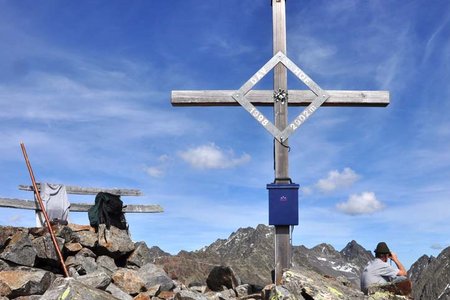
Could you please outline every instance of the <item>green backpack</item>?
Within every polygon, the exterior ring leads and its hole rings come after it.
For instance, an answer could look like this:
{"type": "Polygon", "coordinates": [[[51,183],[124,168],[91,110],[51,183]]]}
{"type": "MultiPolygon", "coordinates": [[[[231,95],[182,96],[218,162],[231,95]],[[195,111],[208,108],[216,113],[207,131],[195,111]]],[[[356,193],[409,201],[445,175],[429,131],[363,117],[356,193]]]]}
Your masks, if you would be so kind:
{"type": "Polygon", "coordinates": [[[88,210],[88,215],[91,227],[97,228],[101,224],[105,224],[107,229],[110,229],[110,226],[113,226],[119,229],[126,230],[128,229],[128,227],[123,210],[124,206],[120,196],[104,192],[99,192],[96,196],[95,200],[95,204],[88,210]]]}

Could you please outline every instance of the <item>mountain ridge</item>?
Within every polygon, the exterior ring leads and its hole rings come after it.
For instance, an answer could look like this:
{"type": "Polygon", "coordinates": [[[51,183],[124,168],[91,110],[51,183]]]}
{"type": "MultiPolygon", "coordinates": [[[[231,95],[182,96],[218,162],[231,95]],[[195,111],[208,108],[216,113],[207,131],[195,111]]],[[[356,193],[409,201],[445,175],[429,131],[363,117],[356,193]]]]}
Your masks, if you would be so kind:
{"type": "MultiPolygon", "coordinates": [[[[194,251],[181,251],[175,255],[162,257],[155,261],[166,267],[168,273],[177,274],[176,277],[181,280],[199,280],[206,276],[209,268],[194,266],[197,261],[199,265],[216,264],[229,265],[240,275],[243,282],[263,286],[272,281],[272,271],[274,267],[274,228],[260,224],[256,228],[248,227],[239,229],[234,232],[226,239],[218,239],[209,245],[194,251]],[[188,262],[186,267],[181,266],[180,261],[188,262]]],[[[302,245],[292,247],[292,262],[294,268],[305,268],[334,277],[342,276],[348,278],[355,286],[359,288],[359,274],[365,265],[373,256],[353,239],[342,250],[338,251],[331,245],[324,243],[318,245],[310,249],[302,245]]]]}
{"type": "MultiPolygon", "coordinates": [[[[223,265],[230,266],[240,277],[243,283],[247,283],[257,287],[262,287],[272,282],[272,271],[274,267],[274,228],[261,224],[254,228],[250,227],[240,228],[234,232],[226,239],[219,239],[207,246],[191,252],[181,251],[175,255],[164,256],[155,262],[162,265],[168,273],[187,284],[194,282],[203,282],[213,265],[223,265]]],[[[292,247],[292,269],[304,270],[310,274],[314,272],[323,276],[337,279],[347,285],[359,290],[360,284],[360,275],[367,262],[374,258],[371,251],[367,250],[353,239],[344,248],[339,251],[329,244],[322,243],[310,248],[301,245],[292,247]]],[[[408,272],[410,278],[413,283],[415,299],[434,299],[443,300],[450,296],[450,246],[436,258],[424,255],[413,264],[408,272]],[[434,274],[439,274],[440,278],[434,278],[434,274]]]]}

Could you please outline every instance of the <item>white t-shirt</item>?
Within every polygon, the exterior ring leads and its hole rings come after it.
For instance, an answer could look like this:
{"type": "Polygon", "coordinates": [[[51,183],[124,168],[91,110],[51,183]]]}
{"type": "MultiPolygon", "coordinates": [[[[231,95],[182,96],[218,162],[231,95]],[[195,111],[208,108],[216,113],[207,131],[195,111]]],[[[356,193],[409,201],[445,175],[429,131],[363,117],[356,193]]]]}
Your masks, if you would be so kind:
{"type": "Polygon", "coordinates": [[[378,285],[386,283],[397,277],[399,270],[378,258],[376,258],[369,262],[365,268],[361,276],[361,290],[366,293],[369,286],[378,285]]]}

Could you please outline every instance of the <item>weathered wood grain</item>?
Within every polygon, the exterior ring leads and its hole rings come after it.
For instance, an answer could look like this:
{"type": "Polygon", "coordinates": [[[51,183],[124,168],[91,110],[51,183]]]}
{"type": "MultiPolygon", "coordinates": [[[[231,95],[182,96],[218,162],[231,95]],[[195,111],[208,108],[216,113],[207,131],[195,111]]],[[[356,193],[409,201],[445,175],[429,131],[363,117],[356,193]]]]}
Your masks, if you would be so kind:
{"type": "MultiPolygon", "coordinates": [[[[31,210],[40,210],[39,206],[37,202],[32,200],[27,200],[12,198],[0,198],[0,207],[31,210]]],[[[126,213],[161,213],[165,210],[159,205],[150,204],[146,205],[126,205],[122,210],[126,213]]],[[[93,206],[93,204],[81,203],[70,203],[70,212],[87,212],[89,208],[93,206]]]]}
{"type": "MultiPolygon", "coordinates": [[[[69,186],[65,185],[67,194],[90,195],[95,195],[100,192],[106,192],[117,195],[122,196],[141,196],[143,195],[141,191],[137,189],[132,189],[110,188],[94,188],[74,186],[69,186]]],[[[19,185],[19,190],[29,191],[33,191],[33,187],[29,185],[19,185]]],[[[37,183],[38,189],[40,189],[40,183],[37,183]]]]}
{"type": "MultiPolygon", "coordinates": [[[[179,90],[172,92],[171,102],[173,106],[239,106],[240,104],[233,98],[234,90],[179,90]]],[[[385,107],[389,104],[390,98],[389,91],[343,90],[325,90],[331,96],[321,106],[344,106],[378,107],[385,107]]],[[[288,90],[288,100],[289,106],[307,106],[313,101],[316,96],[311,90],[288,90]]],[[[273,91],[269,90],[250,90],[246,97],[254,106],[274,106],[273,91]]]]}

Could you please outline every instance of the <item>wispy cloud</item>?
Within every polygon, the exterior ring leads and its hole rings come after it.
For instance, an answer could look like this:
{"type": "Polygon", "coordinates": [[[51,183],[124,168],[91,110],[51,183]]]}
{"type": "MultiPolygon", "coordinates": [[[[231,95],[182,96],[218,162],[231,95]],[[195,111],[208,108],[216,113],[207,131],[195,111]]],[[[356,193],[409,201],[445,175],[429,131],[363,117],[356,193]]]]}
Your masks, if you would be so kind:
{"type": "Polygon", "coordinates": [[[164,176],[171,163],[172,159],[169,155],[166,154],[162,155],[158,158],[158,164],[153,166],[146,167],[145,169],[146,173],[152,177],[157,178],[165,177],[164,176]]]}
{"type": "Polygon", "coordinates": [[[249,162],[251,158],[249,154],[243,154],[239,157],[236,157],[233,151],[229,150],[225,151],[220,148],[213,143],[196,147],[188,149],[189,150],[179,152],[179,156],[186,162],[193,167],[199,169],[225,169],[234,167],[249,162]]]}
{"type": "Polygon", "coordinates": [[[226,38],[213,35],[206,39],[205,40],[205,44],[199,49],[202,51],[215,53],[217,55],[229,57],[242,55],[253,51],[253,48],[244,44],[237,43],[231,39],[226,38]]]}
{"type": "MultiPolygon", "coordinates": [[[[425,47],[425,52],[423,56],[422,63],[426,63],[429,59],[430,55],[436,50],[438,44],[436,41],[441,34],[443,39],[448,40],[448,34],[445,34],[445,29],[448,29],[450,21],[450,13],[447,9],[446,13],[447,13],[445,17],[439,19],[441,20],[441,21],[432,33],[427,40],[425,47]]],[[[439,45],[440,50],[444,49],[448,50],[449,43],[447,41],[447,47],[442,47],[442,45],[439,45]]],[[[447,50],[447,52],[442,52],[447,54],[447,59],[450,57],[447,50]]]]}
{"type": "Polygon", "coordinates": [[[347,201],[339,203],[335,206],[338,210],[346,214],[352,215],[356,215],[371,214],[381,210],[386,206],[376,198],[375,193],[371,192],[364,192],[360,194],[355,194],[351,195],[347,201]]]}

